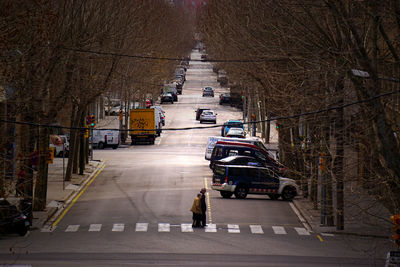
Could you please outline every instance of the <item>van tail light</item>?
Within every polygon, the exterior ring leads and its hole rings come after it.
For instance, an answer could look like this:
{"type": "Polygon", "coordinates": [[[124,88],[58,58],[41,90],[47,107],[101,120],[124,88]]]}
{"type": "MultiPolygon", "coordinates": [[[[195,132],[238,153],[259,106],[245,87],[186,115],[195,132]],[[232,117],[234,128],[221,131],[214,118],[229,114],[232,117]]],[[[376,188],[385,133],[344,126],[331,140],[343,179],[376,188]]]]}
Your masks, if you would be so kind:
{"type": "Polygon", "coordinates": [[[225,179],[225,183],[229,182],[228,181],[228,176],[226,176],[225,179]]]}

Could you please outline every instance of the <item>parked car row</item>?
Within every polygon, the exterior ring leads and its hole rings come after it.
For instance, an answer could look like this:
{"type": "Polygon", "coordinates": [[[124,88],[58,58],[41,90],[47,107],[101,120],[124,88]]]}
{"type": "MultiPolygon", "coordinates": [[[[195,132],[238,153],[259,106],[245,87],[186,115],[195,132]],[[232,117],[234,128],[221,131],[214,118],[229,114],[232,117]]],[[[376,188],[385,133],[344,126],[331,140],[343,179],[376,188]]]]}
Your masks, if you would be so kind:
{"type": "MultiPolygon", "coordinates": [[[[213,172],[213,178],[211,188],[220,192],[222,198],[230,198],[233,194],[237,198],[244,198],[249,194],[260,194],[267,195],[272,199],[282,198],[284,200],[291,200],[300,192],[295,180],[283,177],[286,172],[285,168],[282,164],[275,160],[259,138],[255,137],[245,138],[241,137],[213,136],[208,139],[206,150],[205,158],[210,161],[209,167],[213,172]]],[[[236,131],[240,132],[244,130],[243,125],[226,123],[225,127],[230,129],[225,132],[236,131]]]]}

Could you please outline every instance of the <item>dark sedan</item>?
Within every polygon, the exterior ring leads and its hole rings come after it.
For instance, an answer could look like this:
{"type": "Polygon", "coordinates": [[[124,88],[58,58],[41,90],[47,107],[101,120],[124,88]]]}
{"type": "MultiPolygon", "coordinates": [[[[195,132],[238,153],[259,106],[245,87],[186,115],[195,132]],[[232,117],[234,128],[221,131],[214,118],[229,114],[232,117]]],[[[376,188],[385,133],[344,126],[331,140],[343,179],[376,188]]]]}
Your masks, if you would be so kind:
{"type": "Polygon", "coordinates": [[[221,165],[242,165],[251,166],[264,167],[268,167],[265,162],[262,161],[253,157],[249,156],[235,155],[237,156],[230,156],[213,162],[212,166],[221,165]]]}
{"type": "Polygon", "coordinates": [[[229,103],[227,104],[231,103],[231,98],[229,93],[222,93],[224,94],[220,94],[219,100],[219,104],[221,105],[225,103],[229,103]]]}
{"type": "Polygon", "coordinates": [[[161,105],[162,103],[171,102],[169,103],[173,104],[173,97],[171,93],[164,93],[161,97],[161,105]]]}

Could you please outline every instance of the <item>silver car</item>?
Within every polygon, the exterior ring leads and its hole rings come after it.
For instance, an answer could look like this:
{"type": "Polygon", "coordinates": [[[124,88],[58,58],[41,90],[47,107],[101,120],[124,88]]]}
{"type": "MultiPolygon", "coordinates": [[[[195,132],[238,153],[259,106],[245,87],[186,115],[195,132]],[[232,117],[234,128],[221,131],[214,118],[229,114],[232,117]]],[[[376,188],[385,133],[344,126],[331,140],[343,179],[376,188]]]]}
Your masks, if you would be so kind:
{"type": "Polygon", "coordinates": [[[200,123],[207,122],[211,122],[215,124],[216,124],[216,116],[217,114],[212,110],[206,110],[202,112],[200,116],[200,123]]]}

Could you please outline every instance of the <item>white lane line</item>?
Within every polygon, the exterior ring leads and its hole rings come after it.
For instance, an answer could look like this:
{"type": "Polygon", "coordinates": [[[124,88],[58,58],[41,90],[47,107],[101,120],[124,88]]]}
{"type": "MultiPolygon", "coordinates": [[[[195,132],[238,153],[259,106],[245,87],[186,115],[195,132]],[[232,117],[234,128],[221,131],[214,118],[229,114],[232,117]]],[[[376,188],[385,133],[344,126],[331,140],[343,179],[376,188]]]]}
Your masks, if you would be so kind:
{"type": "Polygon", "coordinates": [[[192,224],[188,224],[182,223],[181,226],[181,232],[193,232],[192,224]]]}
{"type": "Polygon", "coordinates": [[[231,233],[240,233],[239,225],[232,224],[228,224],[228,232],[231,233]]]}
{"type": "Polygon", "coordinates": [[[289,204],[292,209],[295,213],[299,219],[300,221],[307,230],[312,233],[313,232],[312,229],[305,218],[304,218],[296,207],[291,201],[289,204]]]}
{"type": "Polygon", "coordinates": [[[135,231],[138,232],[147,232],[148,228],[148,223],[136,223],[136,226],[135,231]]]}
{"type": "Polygon", "coordinates": [[[205,232],[217,232],[216,224],[208,224],[205,228],[205,232]]]}
{"type": "Polygon", "coordinates": [[[296,227],[294,228],[299,235],[310,235],[310,233],[304,228],[296,227]]]}
{"type": "Polygon", "coordinates": [[[264,234],[263,230],[261,226],[262,225],[250,225],[250,229],[252,234],[264,234]]]}
{"type": "Polygon", "coordinates": [[[287,233],[284,227],[280,226],[272,226],[272,228],[275,234],[287,234],[287,233]]]}
{"type": "Polygon", "coordinates": [[[70,225],[66,228],[65,232],[74,232],[78,231],[78,230],[80,226],[81,225],[70,225]]]}
{"type": "Polygon", "coordinates": [[[158,226],[158,232],[170,232],[170,224],[168,223],[159,223],[158,226]]]}
{"type": "Polygon", "coordinates": [[[92,232],[97,232],[101,231],[102,224],[90,224],[89,230],[87,231],[92,232]]]}
{"type": "Polygon", "coordinates": [[[123,232],[124,230],[124,224],[122,223],[115,223],[117,224],[113,224],[113,226],[112,231],[115,232],[123,232]]]}
{"type": "Polygon", "coordinates": [[[331,237],[336,236],[334,234],[328,233],[319,233],[323,236],[326,236],[331,237]]]}

